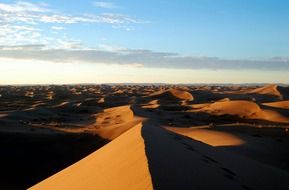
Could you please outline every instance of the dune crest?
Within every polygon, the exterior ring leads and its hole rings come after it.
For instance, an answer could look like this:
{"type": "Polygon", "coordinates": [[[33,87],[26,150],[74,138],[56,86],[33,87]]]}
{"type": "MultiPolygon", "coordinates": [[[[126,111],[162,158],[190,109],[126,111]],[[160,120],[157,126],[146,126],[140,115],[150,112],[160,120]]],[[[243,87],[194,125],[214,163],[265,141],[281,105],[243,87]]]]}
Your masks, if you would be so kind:
{"type": "Polygon", "coordinates": [[[148,167],[148,162],[145,153],[145,149],[144,142],[141,136],[141,124],[140,124],[121,135],[121,136],[92,154],[69,167],[30,188],[30,190],[49,190],[53,189],[54,190],[93,189],[119,189],[117,190],[153,189],[150,175],[148,167]]]}
{"type": "Polygon", "coordinates": [[[204,111],[211,113],[215,115],[227,115],[225,114],[232,115],[236,115],[240,117],[249,117],[255,114],[255,115],[261,111],[260,107],[255,103],[254,102],[246,101],[242,101],[222,101],[213,103],[201,109],[204,111]]]}
{"type": "Polygon", "coordinates": [[[277,108],[285,109],[289,109],[289,100],[285,100],[287,101],[280,101],[276,102],[264,103],[262,104],[264,105],[277,108]]]}
{"type": "Polygon", "coordinates": [[[164,91],[160,91],[150,96],[152,97],[161,98],[162,100],[173,101],[182,101],[180,100],[192,101],[194,99],[192,94],[184,90],[180,90],[172,88],[171,89],[164,91]]]}
{"type": "Polygon", "coordinates": [[[236,117],[247,119],[253,119],[264,120],[273,122],[284,123],[289,123],[289,118],[282,115],[276,111],[272,110],[265,109],[261,109],[258,104],[255,103],[250,101],[240,100],[235,100],[233,101],[215,102],[211,104],[202,104],[191,107],[198,108],[200,109],[198,111],[209,113],[209,114],[218,116],[227,115],[238,116],[236,117]]]}
{"type": "Polygon", "coordinates": [[[245,143],[243,140],[238,137],[228,133],[224,132],[214,131],[207,129],[186,128],[173,127],[164,127],[168,130],[191,138],[202,142],[209,145],[214,146],[234,146],[241,145],[245,143]]]}
{"type": "Polygon", "coordinates": [[[249,91],[248,93],[254,94],[269,95],[280,97],[282,96],[280,92],[279,92],[277,87],[278,87],[277,85],[273,84],[268,84],[270,85],[266,85],[266,86],[255,89],[249,91]]]}
{"type": "Polygon", "coordinates": [[[134,115],[132,111],[129,106],[118,106],[120,107],[115,107],[106,109],[101,113],[96,115],[96,123],[94,124],[95,132],[100,136],[103,138],[107,139],[112,140],[131,128],[137,125],[141,122],[140,119],[134,118],[134,115]]]}

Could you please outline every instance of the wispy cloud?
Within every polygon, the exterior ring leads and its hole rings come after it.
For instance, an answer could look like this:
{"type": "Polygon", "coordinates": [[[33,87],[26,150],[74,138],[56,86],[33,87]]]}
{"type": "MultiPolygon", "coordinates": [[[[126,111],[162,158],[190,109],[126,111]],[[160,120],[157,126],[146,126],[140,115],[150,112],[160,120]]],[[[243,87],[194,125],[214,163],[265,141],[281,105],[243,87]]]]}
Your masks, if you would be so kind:
{"type": "MultiPolygon", "coordinates": [[[[106,24],[118,29],[133,30],[134,24],[142,24],[147,22],[125,15],[113,13],[99,14],[87,14],[73,15],[65,13],[60,13],[50,8],[49,5],[42,3],[32,3],[20,1],[13,3],[0,3],[0,58],[8,58],[22,60],[34,60],[55,62],[68,63],[73,62],[99,64],[97,63],[106,64],[134,65],[152,68],[166,68],[189,69],[227,69],[242,70],[247,69],[270,70],[289,70],[289,58],[283,57],[276,57],[268,59],[258,60],[245,59],[241,60],[231,60],[214,57],[183,56],[175,53],[165,52],[156,52],[148,50],[133,49],[129,49],[103,45],[98,48],[89,48],[80,41],[64,35],[66,26],[73,24],[106,24]],[[41,26],[46,24],[51,30],[50,32],[58,36],[49,35],[49,32],[43,30],[41,26]]],[[[98,2],[104,8],[112,7],[113,4],[106,2],[98,2]]]]}
{"type": "Polygon", "coordinates": [[[180,54],[165,52],[156,52],[148,50],[112,48],[114,49],[101,48],[84,48],[81,43],[72,42],[70,43],[64,43],[61,49],[52,49],[39,44],[34,46],[4,46],[0,47],[0,58],[9,58],[27,60],[34,60],[55,62],[68,63],[81,63],[104,64],[135,65],[150,68],[163,68],[186,69],[201,69],[222,70],[226,69],[239,70],[250,70],[254,69],[261,70],[289,70],[289,58],[281,57],[277,57],[261,60],[251,60],[247,59],[241,60],[231,60],[214,57],[181,56],[180,54]]]}
{"type": "Polygon", "coordinates": [[[56,10],[54,10],[48,5],[44,3],[33,3],[21,1],[11,3],[0,3],[0,44],[5,45],[9,45],[32,44],[36,43],[47,44],[50,42],[55,41],[59,39],[64,40],[63,36],[61,36],[61,32],[65,27],[66,25],[77,24],[103,24],[110,25],[114,28],[122,29],[127,30],[131,30],[135,24],[141,24],[145,22],[135,18],[126,15],[114,13],[92,14],[83,13],[78,15],[74,15],[66,13],[61,13],[56,10]],[[54,24],[58,26],[50,26],[51,33],[60,35],[56,38],[48,35],[47,31],[42,31],[41,27],[45,25],[50,25],[54,24]]]}
{"type": "Polygon", "coordinates": [[[34,4],[29,2],[19,1],[18,2],[9,4],[5,3],[0,3],[0,10],[5,12],[14,13],[32,12],[48,12],[49,10],[48,8],[47,10],[46,4],[42,3],[36,3],[34,4]]]}
{"type": "Polygon", "coordinates": [[[99,1],[95,1],[97,2],[93,2],[93,4],[95,7],[109,9],[114,9],[119,7],[115,4],[111,2],[99,1]]]}
{"type": "Polygon", "coordinates": [[[51,29],[54,30],[59,31],[60,30],[64,30],[65,28],[61,26],[52,26],[51,29]]]}

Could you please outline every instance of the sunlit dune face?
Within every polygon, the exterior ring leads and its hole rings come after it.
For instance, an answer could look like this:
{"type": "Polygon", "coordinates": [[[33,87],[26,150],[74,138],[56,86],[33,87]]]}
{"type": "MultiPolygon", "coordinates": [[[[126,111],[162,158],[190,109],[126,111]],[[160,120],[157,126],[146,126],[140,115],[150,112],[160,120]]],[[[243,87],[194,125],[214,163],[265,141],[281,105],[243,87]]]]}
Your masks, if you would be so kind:
{"type": "Polygon", "coordinates": [[[121,106],[119,107],[106,109],[101,113],[97,115],[96,123],[94,124],[95,130],[96,133],[103,138],[107,139],[112,140],[116,138],[123,133],[129,129],[134,127],[140,123],[140,120],[135,118],[133,113],[129,106],[121,106]]]}
{"type": "Polygon", "coordinates": [[[267,85],[263,87],[261,87],[247,92],[249,93],[253,93],[254,95],[254,93],[259,94],[266,95],[279,96],[277,97],[281,96],[281,95],[277,88],[277,85],[273,84],[269,84],[271,85],[267,85]]]}
{"type": "Polygon", "coordinates": [[[172,89],[168,92],[171,93],[174,97],[184,100],[193,100],[193,96],[188,92],[181,90],[172,89]]]}
{"type": "Polygon", "coordinates": [[[205,111],[211,113],[215,115],[223,115],[227,114],[232,115],[237,115],[241,117],[247,117],[257,113],[261,111],[261,110],[258,105],[253,102],[247,101],[227,101],[223,102],[216,102],[203,109],[205,111]]]}
{"type": "Polygon", "coordinates": [[[264,105],[277,108],[285,109],[289,109],[289,101],[287,100],[285,101],[273,102],[267,103],[263,103],[263,105],[264,105]]]}
{"type": "MultiPolygon", "coordinates": [[[[277,111],[268,109],[261,109],[259,105],[254,102],[241,100],[229,100],[227,101],[220,101],[212,103],[199,104],[191,105],[190,107],[194,108],[197,113],[199,111],[204,112],[213,115],[217,116],[228,115],[236,116],[240,118],[247,119],[253,119],[264,120],[274,122],[285,123],[289,123],[289,118],[283,115],[277,111]]],[[[281,101],[279,102],[266,103],[262,104],[264,105],[277,108],[287,109],[286,107],[288,103],[288,101],[281,101]]]]}
{"type": "Polygon", "coordinates": [[[29,189],[34,190],[44,190],[59,189],[63,190],[80,189],[120,189],[118,190],[152,189],[152,183],[148,167],[148,162],[145,153],[145,148],[143,139],[141,136],[141,125],[138,125],[112,142],[78,162],[34,186],[29,189]]]}
{"type": "Polygon", "coordinates": [[[159,98],[163,101],[173,101],[171,100],[178,101],[185,100],[190,101],[194,99],[192,95],[188,92],[183,90],[179,90],[172,88],[168,90],[161,90],[155,93],[151,94],[151,97],[159,98]]]}
{"type": "Polygon", "coordinates": [[[275,111],[266,109],[266,110],[264,109],[260,115],[259,118],[262,119],[274,122],[285,123],[289,123],[289,118],[275,111]]]}
{"type": "Polygon", "coordinates": [[[209,145],[217,147],[222,146],[237,146],[241,145],[245,143],[245,141],[238,137],[234,135],[224,132],[219,132],[206,129],[183,128],[166,127],[166,129],[171,131],[188,137],[202,142],[209,145]]]}

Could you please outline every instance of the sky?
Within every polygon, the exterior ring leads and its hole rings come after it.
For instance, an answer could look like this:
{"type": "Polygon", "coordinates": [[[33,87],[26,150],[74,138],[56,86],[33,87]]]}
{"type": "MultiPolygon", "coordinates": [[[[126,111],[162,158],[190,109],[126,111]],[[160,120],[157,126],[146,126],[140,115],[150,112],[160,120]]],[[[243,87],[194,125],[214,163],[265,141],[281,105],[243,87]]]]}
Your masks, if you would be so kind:
{"type": "Polygon", "coordinates": [[[178,1],[168,0],[148,0],[144,1],[134,0],[122,0],[108,1],[86,0],[79,1],[63,0],[40,0],[17,1],[0,0],[0,84],[58,84],[81,83],[208,83],[289,83],[289,0],[182,0],[178,1]]]}

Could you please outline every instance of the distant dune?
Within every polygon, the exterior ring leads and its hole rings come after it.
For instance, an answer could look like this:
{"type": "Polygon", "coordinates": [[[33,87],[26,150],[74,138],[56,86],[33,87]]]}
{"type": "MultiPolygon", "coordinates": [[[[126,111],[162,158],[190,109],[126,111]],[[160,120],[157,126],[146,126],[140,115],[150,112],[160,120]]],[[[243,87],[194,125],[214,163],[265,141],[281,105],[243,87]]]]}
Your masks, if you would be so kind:
{"type": "Polygon", "coordinates": [[[285,109],[289,109],[289,101],[288,100],[286,101],[281,101],[268,103],[264,103],[262,104],[268,106],[272,107],[285,109]]]}
{"type": "Polygon", "coordinates": [[[198,108],[200,113],[201,112],[205,112],[214,115],[220,116],[225,115],[229,115],[236,116],[240,118],[250,119],[255,120],[253,119],[265,120],[275,122],[285,123],[289,123],[289,118],[276,111],[267,109],[261,109],[259,105],[251,101],[237,100],[233,101],[227,100],[225,101],[219,101],[209,104],[205,104],[195,105],[192,107],[198,108]]]}
{"type": "Polygon", "coordinates": [[[211,104],[207,106],[202,108],[202,111],[208,112],[213,114],[216,115],[236,115],[240,117],[253,117],[258,114],[261,110],[259,106],[256,103],[248,101],[220,101],[211,104]]]}
{"type": "Polygon", "coordinates": [[[164,101],[166,100],[169,101],[179,101],[183,100],[192,101],[194,99],[192,95],[188,92],[184,90],[172,89],[168,89],[170,90],[160,91],[155,93],[150,96],[156,98],[160,98],[164,101]]]}
{"type": "Polygon", "coordinates": [[[206,129],[187,128],[171,127],[167,127],[165,128],[178,134],[180,134],[189,137],[202,142],[209,145],[214,146],[232,146],[241,145],[245,143],[242,139],[236,136],[229,133],[224,132],[214,131],[206,129]]]}
{"type": "Polygon", "coordinates": [[[94,124],[95,130],[96,133],[103,138],[107,139],[112,140],[120,135],[124,132],[133,127],[137,125],[141,122],[140,119],[138,119],[134,118],[134,115],[132,111],[129,106],[121,106],[119,107],[118,107],[106,109],[101,113],[96,116],[96,123],[94,124]]]}
{"type": "Polygon", "coordinates": [[[262,87],[249,91],[248,92],[248,93],[257,94],[266,95],[270,95],[280,97],[282,96],[280,92],[279,92],[277,88],[278,86],[274,84],[272,84],[262,87]]]}

